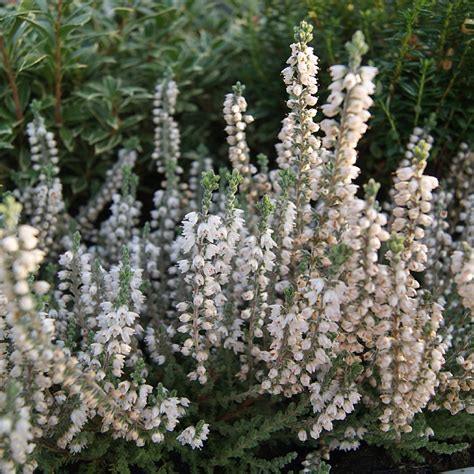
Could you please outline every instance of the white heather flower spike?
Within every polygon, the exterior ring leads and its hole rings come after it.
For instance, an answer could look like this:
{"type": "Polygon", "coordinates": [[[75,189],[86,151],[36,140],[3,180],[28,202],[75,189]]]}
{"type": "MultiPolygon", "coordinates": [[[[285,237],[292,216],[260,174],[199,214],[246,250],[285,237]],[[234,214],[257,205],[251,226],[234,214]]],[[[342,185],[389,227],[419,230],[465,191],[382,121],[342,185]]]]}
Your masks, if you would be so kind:
{"type": "Polygon", "coordinates": [[[396,192],[395,185],[399,181],[398,173],[399,171],[401,177],[404,178],[404,174],[409,173],[414,156],[414,150],[421,140],[423,140],[428,153],[430,152],[434,139],[429,133],[429,127],[421,128],[416,126],[409,137],[403,158],[399,164],[397,173],[393,179],[393,185],[389,192],[391,200],[385,203],[385,209],[391,212],[396,205],[393,201],[394,196],[396,192]]]}
{"type": "Polygon", "coordinates": [[[468,243],[464,243],[463,250],[454,252],[452,262],[452,273],[454,276],[454,280],[457,286],[457,292],[461,298],[461,302],[464,307],[470,311],[474,317],[474,250],[468,243]]]}
{"type": "Polygon", "coordinates": [[[305,225],[311,221],[311,209],[309,205],[312,193],[311,189],[317,186],[317,170],[320,163],[318,152],[321,143],[314,134],[320,129],[315,122],[318,87],[317,79],[318,67],[318,59],[313,52],[313,48],[307,45],[312,41],[312,26],[303,21],[295,30],[295,42],[291,46],[292,53],[287,62],[288,66],[282,72],[283,77],[289,97],[287,104],[291,111],[287,118],[283,122],[283,127],[279,136],[281,143],[277,148],[279,166],[284,169],[288,167],[294,171],[296,178],[293,192],[291,197],[296,209],[295,236],[295,246],[302,243],[305,225]]]}
{"type": "Polygon", "coordinates": [[[58,177],[59,169],[58,165],[59,161],[57,143],[53,133],[47,131],[43,117],[36,111],[34,120],[27,125],[27,133],[31,151],[32,168],[35,172],[35,182],[23,189],[19,196],[23,206],[24,215],[28,218],[28,222],[39,230],[38,238],[40,248],[48,252],[52,249],[57,231],[58,222],[65,209],[62,193],[62,185],[58,177]]]}
{"type": "Polygon", "coordinates": [[[155,126],[153,159],[156,163],[158,173],[165,175],[160,188],[155,192],[153,201],[154,207],[151,213],[150,229],[151,228],[149,241],[160,251],[160,257],[157,263],[157,275],[151,281],[154,293],[160,295],[158,307],[157,319],[162,319],[167,316],[172,307],[179,300],[178,291],[178,275],[174,266],[177,262],[179,251],[174,243],[176,237],[179,224],[186,212],[183,212],[188,202],[180,191],[184,185],[179,178],[183,171],[179,164],[180,154],[180,133],[178,125],[174,117],[176,110],[176,102],[179,91],[176,82],[169,78],[158,83],[155,90],[153,116],[155,126]]]}
{"type": "Polygon", "coordinates": [[[184,355],[191,355],[197,362],[197,368],[187,375],[192,380],[197,380],[203,385],[207,380],[206,367],[211,347],[220,346],[221,340],[220,328],[222,323],[222,312],[218,308],[224,305],[225,299],[221,285],[221,273],[227,269],[220,264],[221,252],[223,248],[223,242],[227,236],[227,230],[220,216],[209,214],[213,193],[218,187],[219,177],[210,171],[203,174],[203,181],[204,193],[201,213],[192,212],[186,215],[183,224],[183,230],[178,242],[182,254],[185,258],[178,262],[180,272],[184,274],[184,279],[191,289],[190,299],[177,305],[177,309],[182,314],[178,317],[182,324],[178,329],[179,333],[189,334],[180,349],[184,355]]]}
{"type": "Polygon", "coordinates": [[[243,178],[241,186],[244,191],[250,192],[251,176],[258,170],[250,163],[249,148],[246,141],[246,135],[245,131],[248,124],[252,123],[254,119],[252,115],[246,114],[247,106],[246,100],[242,94],[245,88],[242,84],[238,83],[233,87],[233,93],[227,94],[224,101],[223,110],[224,118],[227,124],[225,130],[227,134],[227,141],[229,145],[229,159],[234,169],[238,171],[243,178]]]}
{"type": "Polygon", "coordinates": [[[183,445],[190,445],[192,449],[201,449],[203,446],[203,442],[207,439],[209,432],[209,425],[205,423],[201,422],[197,427],[191,426],[187,428],[178,436],[177,440],[183,445]]]}
{"type": "Polygon", "coordinates": [[[389,234],[384,228],[388,222],[386,216],[378,211],[378,205],[376,198],[380,185],[371,179],[364,187],[365,191],[365,199],[354,201],[361,209],[359,214],[355,214],[345,237],[346,241],[351,250],[351,254],[347,261],[347,283],[349,296],[343,311],[340,325],[342,330],[338,336],[339,350],[348,354],[345,361],[350,365],[362,362],[361,354],[368,349],[372,349],[378,335],[383,334],[383,325],[376,325],[376,321],[373,315],[373,308],[377,300],[377,288],[381,286],[384,275],[384,269],[378,263],[378,254],[383,242],[389,240],[389,234]]]}
{"type": "Polygon", "coordinates": [[[425,169],[429,151],[429,144],[422,138],[413,149],[412,165],[408,168],[398,168],[394,199],[396,207],[393,211],[392,234],[386,256],[390,263],[390,274],[392,290],[386,294],[387,309],[390,316],[388,332],[375,343],[378,349],[377,362],[381,379],[379,390],[382,403],[386,406],[380,418],[382,431],[394,430],[396,433],[412,431],[411,422],[415,414],[426,406],[439,383],[437,374],[444,362],[444,353],[447,347],[435,336],[442,321],[442,308],[441,304],[424,301],[422,295],[418,298],[417,290],[420,286],[411,273],[424,271],[427,260],[427,246],[421,242],[424,236],[424,229],[432,224],[432,219],[429,215],[431,208],[432,192],[438,185],[437,179],[423,174],[425,169]],[[431,329],[428,333],[424,329],[428,323],[431,329]]]}
{"type": "MultiPolygon", "coordinates": [[[[447,187],[454,195],[454,197],[458,203],[462,202],[471,193],[474,186],[474,153],[471,147],[466,143],[461,143],[457,154],[450,161],[451,164],[447,178],[447,187]]],[[[459,210],[459,206],[453,206],[450,210],[450,217],[455,219],[459,210]]]]}
{"type": "Polygon", "coordinates": [[[435,252],[427,252],[426,270],[424,276],[424,284],[428,290],[432,293],[435,299],[440,300],[450,296],[448,294],[452,289],[452,282],[450,264],[450,257],[453,247],[453,240],[449,232],[448,211],[453,200],[453,192],[446,189],[446,181],[440,189],[436,190],[433,194],[433,205],[430,214],[433,222],[432,226],[425,230],[424,242],[429,250],[434,248],[435,252]]]}
{"type": "Polygon", "coordinates": [[[123,170],[122,188],[120,193],[116,193],[112,196],[113,202],[111,206],[111,214],[109,218],[102,223],[99,231],[97,253],[107,264],[113,265],[119,262],[123,247],[129,245],[133,237],[138,234],[138,226],[141,208],[141,204],[136,198],[136,193],[138,182],[138,177],[132,174],[130,167],[123,170]]]}
{"type": "Polygon", "coordinates": [[[270,280],[270,276],[274,268],[275,255],[273,251],[276,244],[272,237],[273,231],[269,226],[270,215],[274,212],[274,207],[267,195],[262,200],[257,206],[259,221],[258,231],[257,235],[251,235],[245,239],[240,255],[236,262],[240,270],[237,279],[240,283],[240,297],[244,308],[240,313],[240,317],[236,320],[242,324],[248,322],[248,331],[244,338],[245,352],[241,357],[242,364],[239,376],[244,379],[253,368],[255,360],[259,360],[262,356],[259,342],[262,338],[264,326],[267,318],[268,304],[268,287],[270,280]]]}
{"type": "Polygon", "coordinates": [[[155,90],[153,115],[155,127],[154,142],[155,147],[151,158],[156,162],[158,172],[165,175],[168,166],[174,166],[179,174],[183,170],[177,166],[180,155],[180,134],[178,126],[173,116],[176,110],[176,102],[179,91],[176,82],[170,79],[157,83],[155,90]]]}
{"type": "Polygon", "coordinates": [[[106,283],[110,290],[112,300],[102,302],[100,306],[101,311],[97,317],[98,330],[95,334],[92,352],[95,357],[105,354],[105,358],[110,365],[101,368],[106,374],[109,369],[113,375],[118,378],[122,376],[126,360],[131,354],[137,332],[142,330],[136,324],[143,300],[143,296],[140,290],[142,269],[131,269],[128,254],[125,252],[122,262],[117,266],[112,267],[106,278],[106,283]]]}
{"type": "Polygon", "coordinates": [[[76,218],[80,226],[81,234],[85,237],[89,238],[95,236],[95,231],[94,226],[98,217],[101,212],[112,200],[114,195],[118,192],[122,185],[123,179],[123,173],[125,169],[133,169],[137,158],[137,152],[123,149],[120,150],[118,159],[114,166],[106,172],[105,181],[101,188],[85,207],[81,208],[76,218]]]}

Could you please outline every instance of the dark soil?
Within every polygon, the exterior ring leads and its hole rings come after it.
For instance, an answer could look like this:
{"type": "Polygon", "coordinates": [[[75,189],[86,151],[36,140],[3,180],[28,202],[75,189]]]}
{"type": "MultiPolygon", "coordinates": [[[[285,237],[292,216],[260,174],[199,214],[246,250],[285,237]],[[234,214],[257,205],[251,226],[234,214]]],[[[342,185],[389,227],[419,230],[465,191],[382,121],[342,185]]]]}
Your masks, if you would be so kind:
{"type": "Polygon", "coordinates": [[[444,456],[426,452],[422,453],[425,458],[426,462],[421,464],[415,462],[395,463],[389,455],[384,449],[370,446],[363,446],[356,451],[344,452],[339,451],[331,453],[331,459],[329,463],[332,467],[331,474],[433,474],[450,470],[474,466],[474,444],[470,449],[450,455],[444,456]]]}

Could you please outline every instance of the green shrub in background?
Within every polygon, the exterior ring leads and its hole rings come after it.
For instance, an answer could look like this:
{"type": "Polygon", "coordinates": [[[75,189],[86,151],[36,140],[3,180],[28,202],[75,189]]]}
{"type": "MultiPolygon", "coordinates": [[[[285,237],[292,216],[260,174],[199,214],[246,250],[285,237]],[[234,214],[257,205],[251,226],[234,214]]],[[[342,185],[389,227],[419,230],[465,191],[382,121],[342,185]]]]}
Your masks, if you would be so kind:
{"type": "MultiPolygon", "coordinates": [[[[315,26],[315,40],[321,60],[321,81],[328,80],[327,68],[342,59],[344,45],[355,29],[363,30],[369,45],[369,60],[380,69],[371,128],[361,144],[365,159],[361,168],[385,184],[414,125],[431,124],[435,141],[431,166],[439,173],[448,164],[461,140],[468,141],[472,135],[473,104],[471,95],[474,73],[473,29],[468,0],[341,1],[337,0],[219,1],[198,0],[168,1],[121,1],[26,0],[5,4],[0,13],[1,84],[0,135],[0,176],[2,180],[13,178],[18,184],[27,178],[28,158],[25,124],[32,119],[27,105],[36,98],[49,126],[57,127],[62,144],[61,167],[68,200],[75,206],[95,189],[115,158],[117,144],[123,143],[145,148],[140,173],[144,176],[149,163],[152,128],[144,119],[150,111],[149,93],[156,78],[172,72],[182,92],[178,115],[184,130],[183,151],[193,157],[200,144],[205,144],[216,161],[223,161],[225,154],[220,110],[223,95],[237,79],[244,83],[256,122],[249,140],[254,150],[274,157],[272,140],[285,113],[285,92],[282,84],[268,79],[279,74],[287,44],[291,41],[293,25],[305,17],[315,26]]],[[[153,184],[144,181],[142,191],[153,184]]]]}

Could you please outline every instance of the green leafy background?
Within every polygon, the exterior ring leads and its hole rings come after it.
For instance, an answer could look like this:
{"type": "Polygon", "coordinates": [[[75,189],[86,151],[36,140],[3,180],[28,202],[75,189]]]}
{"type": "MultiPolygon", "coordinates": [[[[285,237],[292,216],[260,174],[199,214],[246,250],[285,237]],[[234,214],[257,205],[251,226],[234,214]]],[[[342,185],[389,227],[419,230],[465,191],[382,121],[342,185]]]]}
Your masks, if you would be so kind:
{"type": "MultiPolygon", "coordinates": [[[[380,69],[369,131],[360,146],[360,167],[385,185],[400,158],[404,143],[415,125],[431,124],[436,142],[430,166],[441,175],[460,142],[472,140],[474,107],[472,96],[474,72],[473,31],[468,0],[356,0],[352,2],[335,0],[169,0],[151,1],[23,0],[14,5],[9,2],[0,10],[1,57],[0,66],[0,178],[8,187],[28,179],[29,155],[25,133],[26,124],[32,116],[28,105],[35,99],[48,124],[60,138],[62,179],[66,196],[73,209],[93,193],[113,161],[120,146],[137,147],[140,151],[139,175],[148,176],[152,143],[151,99],[155,82],[166,74],[173,74],[181,91],[178,108],[178,119],[182,130],[184,160],[203,143],[218,165],[226,161],[221,105],[225,94],[237,80],[245,83],[250,112],[257,118],[248,134],[254,156],[261,152],[274,156],[274,145],[281,121],[286,112],[285,93],[280,74],[288,54],[294,25],[306,17],[315,27],[314,49],[320,58],[321,103],[325,98],[328,83],[328,66],[344,60],[344,45],[356,29],[363,30],[370,47],[368,61],[380,69]],[[16,84],[19,108],[15,106],[8,69],[16,84]],[[60,81],[61,99],[56,98],[60,81]]],[[[143,178],[140,192],[149,192],[157,186],[152,178],[143,178]]]]}

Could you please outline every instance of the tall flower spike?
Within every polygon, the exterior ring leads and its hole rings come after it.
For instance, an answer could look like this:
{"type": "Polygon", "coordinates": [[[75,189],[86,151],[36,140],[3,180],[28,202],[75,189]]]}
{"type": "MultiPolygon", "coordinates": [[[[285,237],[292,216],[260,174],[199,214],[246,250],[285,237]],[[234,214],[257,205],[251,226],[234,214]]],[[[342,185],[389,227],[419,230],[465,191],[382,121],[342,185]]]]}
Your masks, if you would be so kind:
{"type": "Polygon", "coordinates": [[[129,244],[133,237],[138,231],[137,227],[141,208],[141,204],[136,198],[136,193],[138,182],[138,177],[132,173],[130,168],[123,169],[123,179],[121,193],[117,193],[113,195],[113,202],[111,208],[111,215],[108,220],[104,221],[101,226],[99,233],[99,240],[98,253],[110,266],[119,262],[123,246],[129,244]]]}
{"type": "Polygon", "coordinates": [[[100,189],[86,206],[80,208],[79,213],[76,219],[80,226],[81,233],[84,237],[91,238],[96,237],[96,232],[94,228],[98,217],[108,203],[112,201],[114,193],[115,195],[122,185],[123,179],[123,171],[126,169],[133,169],[137,156],[136,152],[131,150],[121,149],[118,154],[118,159],[112,168],[107,171],[104,183],[100,189]]]}
{"type": "Polygon", "coordinates": [[[222,313],[222,324],[221,328],[222,336],[225,338],[224,347],[229,348],[234,348],[242,341],[239,341],[240,319],[235,316],[237,309],[237,302],[235,296],[235,270],[238,247],[245,233],[245,222],[243,218],[243,210],[236,207],[236,200],[239,187],[242,182],[242,178],[238,172],[234,169],[232,173],[227,173],[226,177],[227,185],[224,215],[224,224],[226,229],[226,233],[220,245],[220,249],[221,259],[219,263],[220,270],[219,283],[224,286],[225,304],[217,309],[222,313]]]}
{"type": "Polygon", "coordinates": [[[290,197],[290,193],[295,183],[296,177],[294,173],[289,169],[282,169],[279,173],[279,194],[275,204],[275,211],[272,221],[272,226],[275,230],[275,270],[271,277],[272,283],[269,288],[273,297],[276,292],[281,292],[290,285],[289,278],[293,245],[293,235],[297,211],[294,203],[290,197]]]}
{"type": "Polygon", "coordinates": [[[450,268],[450,255],[453,245],[453,239],[449,232],[448,211],[453,198],[453,193],[445,187],[446,183],[434,193],[433,206],[430,214],[432,218],[433,222],[432,226],[426,229],[425,233],[424,242],[430,251],[427,255],[426,269],[423,281],[425,286],[433,295],[435,299],[445,298],[447,293],[452,289],[452,278],[450,268]]]}
{"type": "Polygon", "coordinates": [[[36,110],[34,120],[27,125],[27,134],[31,149],[31,158],[33,165],[33,169],[36,173],[36,182],[23,190],[21,197],[25,215],[31,224],[39,229],[39,247],[49,252],[53,245],[59,217],[64,210],[64,203],[62,195],[62,186],[58,176],[59,171],[58,162],[58,150],[56,141],[53,133],[47,131],[43,117],[36,110]]]}
{"type": "Polygon", "coordinates": [[[180,157],[180,135],[179,128],[174,118],[177,97],[179,92],[175,81],[168,79],[157,84],[153,103],[154,107],[153,112],[155,127],[154,143],[155,148],[151,158],[156,161],[157,169],[159,173],[165,174],[168,162],[172,162],[176,168],[177,172],[181,173],[182,169],[178,167],[178,161],[180,157]]]}
{"type": "Polygon", "coordinates": [[[396,191],[394,200],[397,207],[393,210],[392,236],[386,256],[390,263],[394,291],[386,295],[391,314],[391,328],[386,337],[381,337],[377,345],[378,349],[377,362],[381,378],[380,389],[380,399],[386,406],[380,418],[382,431],[393,429],[396,433],[412,431],[411,422],[415,414],[427,404],[439,382],[438,373],[444,361],[445,348],[442,343],[436,342],[436,334],[442,320],[441,307],[438,303],[425,302],[417,296],[418,283],[411,273],[423,271],[427,260],[427,248],[422,242],[424,235],[423,228],[433,224],[429,213],[431,209],[432,192],[438,185],[437,179],[423,174],[428,156],[429,144],[421,139],[413,150],[412,166],[399,168],[397,172],[398,181],[395,185],[396,191]],[[426,327],[431,327],[430,331],[426,332],[426,327]]]}
{"type": "Polygon", "coordinates": [[[371,179],[364,187],[366,198],[362,201],[360,214],[356,214],[354,221],[350,223],[350,232],[353,238],[347,240],[352,252],[347,261],[345,278],[347,282],[349,296],[343,310],[340,324],[339,345],[338,350],[345,354],[345,361],[349,366],[360,361],[362,352],[372,348],[377,337],[377,333],[383,332],[383,326],[376,326],[376,321],[373,315],[373,308],[376,303],[376,293],[380,275],[382,269],[378,263],[378,254],[383,242],[388,241],[389,235],[384,228],[387,222],[386,216],[379,212],[378,205],[376,198],[380,185],[371,179]]]}
{"type": "Polygon", "coordinates": [[[143,296],[140,290],[142,270],[131,268],[127,249],[124,248],[122,262],[117,266],[112,268],[108,276],[108,285],[111,290],[112,301],[104,301],[101,305],[101,312],[97,318],[98,330],[94,336],[94,341],[92,348],[95,357],[103,355],[104,363],[101,369],[106,376],[109,372],[118,378],[122,376],[126,358],[129,357],[137,330],[136,323],[143,300],[143,296]]]}
{"type": "Polygon", "coordinates": [[[172,79],[167,79],[156,86],[154,105],[155,141],[155,147],[152,157],[156,162],[158,172],[165,175],[162,188],[155,192],[153,201],[154,207],[151,213],[150,232],[150,242],[159,249],[160,253],[157,276],[151,283],[156,293],[160,295],[160,303],[158,307],[157,318],[163,321],[175,300],[177,282],[175,265],[177,252],[173,248],[173,243],[176,237],[176,230],[184,215],[183,210],[187,203],[179,189],[183,186],[179,178],[183,171],[179,164],[180,154],[180,135],[179,128],[174,118],[175,109],[178,92],[176,83],[172,79]]]}
{"type": "Polygon", "coordinates": [[[60,256],[59,261],[61,269],[58,273],[59,285],[57,297],[59,304],[59,309],[50,311],[50,316],[54,316],[56,320],[57,334],[57,339],[69,347],[74,347],[78,338],[85,337],[91,329],[95,326],[95,322],[92,316],[94,305],[91,299],[91,295],[87,293],[86,289],[90,288],[91,268],[91,255],[84,252],[84,250],[81,246],[79,233],[75,233],[73,237],[73,244],[71,249],[60,256]]]}
{"type": "Polygon", "coordinates": [[[274,267],[275,256],[274,251],[275,243],[272,237],[273,231],[269,226],[270,217],[274,210],[274,206],[268,197],[266,195],[257,206],[259,221],[257,236],[251,235],[247,237],[242,248],[240,258],[237,263],[241,269],[241,279],[244,291],[241,296],[246,307],[240,314],[240,319],[249,324],[244,340],[246,347],[246,354],[241,357],[243,363],[239,374],[243,379],[253,367],[254,360],[261,358],[261,346],[258,342],[263,336],[263,330],[268,308],[268,287],[271,273],[274,267]]]}
{"type": "Polygon", "coordinates": [[[227,141],[229,145],[229,159],[233,168],[239,172],[242,177],[241,189],[246,192],[251,192],[251,177],[257,170],[250,162],[249,148],[246,141],[246,135],[245,131],[248,124],[252,123],[254,119],[252,115],[246,114],[247,108],[247,103],[243,94],[245,86],[238,82],[233,88],[233,93],[227,94],[224,101],[223,112],[225,120],[227,124],[225,130],[227,134],[227,141]]]}
{"type": "MultiPolygon", "coordinates": [[[[341,332],[340,321],[344,306],[350,299],[348,295],[355,292],[348,287],[344,277],[347,263],[352,252],[356,223],[362,208],[361,202],[355,199],[356,187],[352,182],[358,173],[355,163],[357,142],[364,130],[356,123],[346,124],[346,118],[358,112],[362,102],[366,108],[371,102],[366,89],[358,91],[361,95],[339,94],[337,108],[344,100],[347,105],[353,104],[354,109],[341,111],[341,125],[336,121],[330,126],[338,128],[334,141],[326,144],[335,150],[320,150],[317,163],[310,173],[312,185],[309,189],[309,199],[319,199],[316,205],[317,225],[308,232],[311,242],[301,277],[296,280],[295,307],[285,307],[283,312],[276,306],[270,331],[274,334],[281,332],[283,336],[275,339],[273,358],[266,387],[271,386],[272,394],[281,392],[289,396],[307,389],[312,393],[311,401],[315,411],[320,413],[311,430],[311,436],[318,438],[323,429],[330,427],[335,417],[344,416],[351,411],[360,398],[355,388],[354,380],[347,380],[342,371],[334,375],[329,369],[339,357],[338,336],[341,332]],[[333,392],[327,393],[321,390],[321,385],[329,383],[324,377],[334,378],[333,392]],[[335,396],[342,404],[349,396],[344,413],[334,406],[335,396]]],[[[355,52],[349,46],[350,62],[358,76],[362,51],[359,35],[354,40],[357,47],[355,52]]],[[[343,90],[342,79],[351,69],[341,66],[333,71],[333,89],[339,92],[343,90]]],[[[351,92],[362,79],[355,77],[355,83],[344,85],[351,92]]],[[[372,75],[374,70],[364,71],[372,75]]],[[[338,108],[333,115],[340,113],[338,108]]]]}
{"type": "Polygon", "coordinates": [[[220,216],[210,214],[213,192],[218,188],[219,178],[213,171],[203,173],[202,184],[204,189],[202,204],[202,209],[200,213],[192,212],[186,215],[183,221],[183,231],[178,242],[182,253],[186,258],[178,262],[179,270],[185,274],[184,279],[191,289],[190,300],[177,304],[177,309],[181,313],[179,319],[182,324],[177,330],[182,333],[189,334],[189,338],[185,340],[180,350],[185,355],[191,355],[197,362],[197,368],[187,375],[192,380],[197,380],[203,385],[207,380],[207,371],[206,367],[210,348],[220,344],[219,329],[221,325],[219,319],[222,313],[217,308],[225,303],[225,298],[219,280],[219,276],[223,269],[219,264],[220,257],[219,252],[222,241],[226,236],[227,232],[220,216]]]}
{"type": "MultiPolygon", "coordinates": [[[[41,430],[35,433],[33,418],[41,411],[47,413],[49,409],[45,399],[45,387],[39,389],[36,377],[50,366],[52,354],[46,354],[41,351],[36,353],[36,361],[31,361],[27,333],[35,331],[38,338],[51,337],[52,327],[51,320],[41,321],[36,318],[35,309],[36,303],[28,277],[34,272],[45,254],[37,248],[39,231],[28,225],[17,226],[21,209],[12,196],[6,196],[0,206],[0,277],[1,311],[0,318],[6,338],[2,343],[9,349],[4,363],[9,365],[9,377],[0,388],[0,421],[3,427],[0,433],[0,445],[2,449],[0,456],[0,466],[3,472],[16,473],[18,468],[24,465],[32,471],[36,466],[29,457],[35,448],[33,441],[35,434],[41,436],[41,430]],[[29,389],[25,390],[24,382],[29,377],[31,381],[29,389]],[[29,319],[30,315],[35,319],[33,324],[29,319]],[[24,402],[33,403],[33,408],[24,402]],[[32,395],[36,391],[34,401],[32,395]]],[[[49,285],[38,282],[38,288],[44,286],[45,293],[49,290],[49,285]]]]}
{"type": "Polygon", "coordinates": [[[317,243],[331,242],[331,235],[340,235],[344,230],[353,212],[357,188],[353,183],[360,170],[356,165],[357,153],[356,148],[359,141],[367,129],[366,123],[371,116],[367,109],[374,103],[370,96],[375,90],[373,79],[377,72],[376,68],[368,66],[361,66],[361,59],[367,49],[362,32],[357,32],[346,46],[349,54],[349,67],[341,65],[332,66],[330,70],[333,81],[330,86],[331,92],[327,103],[321,107],[326,117],[332,117],[321,121],[321,127],[326,135],[323,141],[324,147],[332,152],[327,157],[323,188],[327,188],[328,192],[320,197],[320,203],[318,211],[320,224],[315,234],[316,249],[314,253],[316,258],[322,257],[324,253],[324,247],[317,243]],[[341,116],[339,122],[335,119],[337,115],[341,116]]]}
{"type": "Polygon", "coordinates": [[[450,306],[446,316],[447,335],[446,339],[449,343],[449,348],[446,357],[447,363],[440,375],[440,385],[435,397],[430,403],[429,408],[435,410],[442,408],[449,410],[451,414],[455,414],[464,409],[467,413],[474,414],[474,408],[474,355],[470,349],[472,345],[472,337],[474,326],[474,251],[467,243],[463,243],[461,249],[454,252],[452,256],[452,274],[455,284],[451,290],[458,295],[455,299],[450,293],[450,306]]]}
{"type": "Polygon", "coordinates": [[[284,120],[280,138],[283,142],[277,148],[279,156],[279,163],[282,168],[291,167],[296,177],[292,198],[297,212],[294,236],[296,249],[300,248],[303,242],[305,226],[311,221],[312,213],[309,205],[312,193],[314,171],[319,165],[318,149],[320,148],[320,142],[313,134],[320,129],[314,121],[316,114],[316,109],[318,86],[317,82],[318,58],[314,55],[312,47],[308,46],[313,37],[311,25],[303,21],[295,30],[295,42],[291,46],[292,53],[287,62],[289,66],[282,71],[283,77],[289,97],[287,104],[291,111],[288,117],[284,120]]]}

